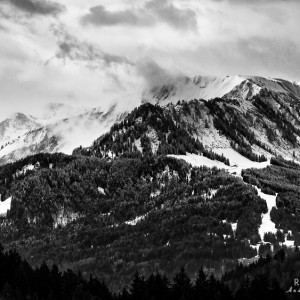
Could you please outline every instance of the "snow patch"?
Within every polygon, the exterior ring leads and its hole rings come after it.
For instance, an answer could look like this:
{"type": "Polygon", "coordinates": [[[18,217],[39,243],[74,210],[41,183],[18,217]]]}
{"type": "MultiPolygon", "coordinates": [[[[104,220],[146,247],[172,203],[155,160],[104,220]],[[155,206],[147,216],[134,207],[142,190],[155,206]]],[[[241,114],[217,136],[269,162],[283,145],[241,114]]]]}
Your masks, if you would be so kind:
{"type": "Polygon", "coordinates": [[[9,210],[11,209],[11,205],[12,197],[9,197],[9,198],[2,202],[0,200],[0,216],[6,216],[6,215],[8,211],[9,210]]]}
{"type": "Polygon", "coordinates": [[[294,240],[287,240],[287,236],[285,236],[285,242],[283,242],[284,245],[288,247],[294,247],[294,240]]]}
{"type": "Polygon", "coordinates": [[[214,197],[218,190],[219,189],[209,189],[209,191],[205,194],[203,195],[208,199],[210,199],[214,197]]]}
{"type": "Polygon", "coordinates": [[[102,187],[98,187],[98,192],[103,195],[106,195],[104,189],[102,187]]]}
{"type": "Polygon", "coordinates": [[[253,168],[261,169],[265,168],[270,165],[270,158],[265,162],[255,162],[250,160],[231,148],[216,148],[212,149],[212,151],[220,155],[222,155],[230,160],[230,165],[236,169],[230,169],[238,175],[241,176],[241,173],[242,169],[253,168]]]}
{"type": "Polygon", "coordinates": [[[271,221],[270,214],[271,211],[273,207],[276,207],[276,201],[277,193],[274,197],[274,195],[269,195],[262,192],[260,191],[262,190],[256,187],[255,187],[258,193],[258,197],[259,196],[266,201],[268,209],[268,211],[267,213],[262,215],[262,223],[259,228],[259,233],[261,237],[261,239],[263,242],[264,234],[270,232],[274,234],[276,234],[277,230],[275,226],[275,223],[271,221]]]}
{"type": "Polygon", "coordinates": [[[137,224],[137,223],[145,219],[148,214],[144,214],[146,215],[139,216],[132,220],[128,221],[125,222],[125,224],[132,226],[138,225],[137,224]]]}
{"type": "Polygon", "coordinates": [[[235,234],[237,227],[237,223],[231,223],[233,233],[234,232],[235,234]]]}
{"type": "Polygon", "coordinates": [[[227,169],[225,170],[233,169],[222,162],[216,160],[212,160],[206,157],[200,155],[188,153],[185,155],[169,155],[167,156],[172,157],[178,159],[182,159],[186,161],[186,162],[190,164],[194,167],[206,166],[210,168],[215,167],[219,168],[220,169],[227,169]]]}
{"type": "Polygon", "coordinates": [[[160,190],[156,190],[156,191],[151,193],[150,196],[150,198],[154,198],[160,195],[161,193],[161,191],[160,190]]]}
{"type": "Polygon", "coordinates": [[[70,213],[66,214],[62,211],[60,211],[56,219],[54,224],[54,228],[57,228],[60,224],[60,226],[64,227],[69,223],[77,219],[78,219],[79,216],[78,213],[70,213]]]}
{"type": "Polygon", "coordinates": [[[143,150],[141,144],[141,139],[140,138],[136,140],[135,139],[134,143],[138,151],[141,151],[139,152],[143,153],[143,150]]]}

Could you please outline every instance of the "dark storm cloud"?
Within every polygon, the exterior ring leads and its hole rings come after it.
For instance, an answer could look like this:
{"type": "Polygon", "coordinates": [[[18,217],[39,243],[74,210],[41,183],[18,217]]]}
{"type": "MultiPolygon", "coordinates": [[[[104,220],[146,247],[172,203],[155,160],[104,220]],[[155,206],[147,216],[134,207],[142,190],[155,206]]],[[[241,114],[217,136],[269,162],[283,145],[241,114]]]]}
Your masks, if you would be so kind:
{"type": "Polygon", "coordinates": [[[110,26],[118,24],[122,24],[133,25],[143,23],[146,21],[141,19],[136,13],[129,10],[125,10],[116,12],[111,12],[107,11],[105,7],[101,5],[90,8],[90,12],[82,18],[83,23],[88,23],[101,26],[102,25],[110,26]]]}
{"type": "Polygon", "coordinates": [[[132,10],[127,9],[113,12],[109,11],[103,6],[97,6],[90,8],[90,12],[82,18],[83,24],[91,24],[99,26],[128,25],[149,26],[158,22],[165,23],[173,27],[181,29],[196,28],[197,24],[197,20],[195,12],[192,10],[187,8],[183,9],[178,8],[167,0],[153,0],[146,2],[144,7],[138,9],[132,10]]]}
{"type": "Polygon", "coordinates": [[[169,24],[174,27],[183,28],[195,28],[197,25],[196,15],[194,11],[190,9],[180,9],[176,7],[167,0],[152,0],[146,4],[146,10],[149,10],[153,12],[153,14],[157,16],[159,20],[163,21],[169,24]]]}
{"type": "Polygon", "coordinates": [[[66,32],[66,30],[62,27],[51,27],[54,34],[58,39],[57,46],[58,44],[58,49],[55,56],[60,59],[66,60],[67,59],[74,61],[82,61],[87,63],[90,68],[97,68],[103,66],[108,66],[112,64],[126,64],[130,65],[131,63],[127,58],[120,56],[114,55],[104,52],[96,46],[90,43],[80,41],[75,37],[66,32]]]}
{"type": "Polygon", "coordinates": [[[65,7],[62,5],[56,2],[40,0],[0,0],[0,3],[4,3],[9,4],[22,11],[30,14],[37,15],[54,15],[54,16],[64,11],[65,7]]]}

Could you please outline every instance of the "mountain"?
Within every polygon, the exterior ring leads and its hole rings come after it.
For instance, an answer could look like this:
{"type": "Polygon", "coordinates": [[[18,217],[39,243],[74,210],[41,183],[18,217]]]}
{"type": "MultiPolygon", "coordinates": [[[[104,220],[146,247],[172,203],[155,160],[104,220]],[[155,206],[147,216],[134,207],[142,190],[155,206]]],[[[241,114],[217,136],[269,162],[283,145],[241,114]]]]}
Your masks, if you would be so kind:
{"type": "Polygon", "coordinates": [[[279,154],[290,159],[300,156],[297,145],[299,137],[299,112],[300,88],[297,84],[281,79],[268,79],[260,77],[240,76],[222,78],[210,77],[195,77],[194,79],[182,78],[169,84],[154,88],[144,94],[144,101],[165,106],[169,104],[176,105],[179,100],[189,101],[193,99],[198,100],[205,100],[201,109],[201,122],[196,121],[191,118],[182,120],[197,128],[194,133],[205,146],[214,150],[218,153],[226,155],[226,149],[232,148],[233,142],[237,145],[244,139],[244,148],[252,149],[251,151],[259,155],[270,155],[279,154]],[[247,132],[255,137],[254,141],[245,136],[247,132]],[[239,132],[240,138],[232,136],[239,132]],[[215,100],[217,96],[225,101],[215,100]],[[224,126],[234,127],[227,130],[224,126]]]}
{"type": "MultiPolygon", "coordinates": [[[[300,210],[299,117],[300,111],[299,86],[284,80],[250,77],[234,83],[230,79],[219,91],[219,97],[208,100],[200,99],[176,100],[178,93],[162,98],[151,99],[124,115],[114,106],[104,114],[99,108],[49,124],[31,132],[1,150],[16,154],[12,161],[25,153],[30,155],[19,160],[0,166],[0,189],[1,199],[0,234],[2,242],[7,249],[17,249],[33,266],[45,261],[50,264],[55,263],[64,268],[80,269],[84,277],[91,273],[106,281],[115,292],[127,284],[136,270],[147,276],[154,272],[164,272],[173,277],[179,266],[185,266],[188,276],[193,276],[202,264],[206,273],[213,273],[219,276],[233,269],[238,262],[246,264],[259,261],[259,257],[283,249],[288,256],[300,245],[300,210]],[[55,153],[59,150],[70,154],[55,153]],[[76,148],[71,152],[70,145],[76,148]]],[[[213,85],[212,80],[204,86],[213,85]]]]}
{"type": "Polygon", "coordinates": [[[0,167],[0,192],[3,200],[11,199],[9,210],[0,219],[0,234],[5,248],[16,248],[33,266],[47,260],[48,264],[55,263],[64,268],[80,269],[85,277],[91,272],[106,281],[114,291],[129,283],[132,274],[137,270],[146,275],[161,271],[173,276],[180,265],[185,266],[190,277],[203,265],[205,272],[219,275],[234,268],[238,261],[246,264],[257,261],[261,255],[284,249],[288,255],[300,241],[299,231],[300,165],[274,155],[261,135],[271,118],[284,122],[275,124],[281,137],[278,141],[293,149],[292,141],[283,135],[285,125],[296,132],[294,125],[265,106],[271,99],[281,102],[281,98],[263,90],[251,100],[220,98],[209,101],[191,100],[162,106],[146,103],[124,116],[88,147],[77,147],[72,155],[40,153],[0,167]],[[263,122],[256,131],[248,109],[263,122]],[[216,134],[212,139],[208,139],[211,133],[216,134]],[[225,143],[227,148],[217,148],[225,143]]]}
{"type": "MultiPolygon", "coordinates": [[[[157,104],[164,106],[171,103],[175,105],[181,100],[187,101],[194,100],[211,100],[216,98],[229,99],[225,105],[230,106],[230,101],[237,100],[241,104],[239,108],[234,107],[235,115],[253,116],[252,123],[248,124],[254,133],[265,146],[256,145],[251,147],[255,155],[272,155],[276,152],[292,159],[294,152],[291,146],[298,137],[297,128],[299,121],[297,110],[291,111],[298,103],[300,96],[300,87],[296,84],[285,80],[248,76],[233,76],[219,77],[197,76],[193,78],[183,77],[172,80],[161,86],[154,87],[144,92],[141,102],[157,104]],[[274,120],[274,116],[266,116],[266,111],[256,107],[260,101],[255,98],[264,99],[266,105],[276,109],[276,114],[286,114],[283,118],[295,128],[289,137],[288,131],[290,127],[288,124],[277,124],[279,120],[274,120]],[[283,131],[288,141],[281,137],[274,146],[273,141],[277,135],[283,135],[279,131],[283,131]],[[278,132],[271,130],[276,127],[281,126],[278,132]],[[265,93],[270,94],[270,99],[265,99],[265,93]],[[287,111],[286,105],[290,106],[287,111]],[[257,115],[252,113],[257,111],[257,115]]],[[[92,109],[81,107],[75,107],[59,103],[50,103],[40,116],[34,117],[23,114],[17,114],[12,118],[1,123],[0,128],[2,144],[4,148],[0,150],[0,164],[11,162],[31,154],[42,152],[52,152],[60,151],[70,154],[75,147],[88,145],[99,136],[107,131],[121,117],[126,114],[124,105],[115,105],[105,111],[99,108],[92,109]]],[[[217,153],[226,155],[224,148],[232,149],[232,139],[224,138],[224,134],[219,134],[220,129],[213,125],[203,128],[198,127],[196,134],[206,148],[214,148],[217,153]]],[[[207,125],[215,119],[210,112],[204,118],[205,110],[202,114],[202,120],[207,125]]],[[[248,153],[250,145],[245,141],[243,148],[248,148],[248,153]]],[[[233,112],[223,112],[229,116],[233,112]]],[[[221,107],[219,113],[227,108],[221,107]]],[[[297,150],[294,155],[298,155],[297,150]]]]}
{"type": "Polygon", "coordinates": [[[0,140],[1,146],[3,146],[10,141],[16,139],[20,136],[22,136],[29,131],[39,128],[41,125],[37,119],[29,115],[26,115],[22,113],[16,113],[11,116],[11,117],[6,119],[0,123],[0,140]]]}
{"type": "Polygon", "coordinates": [[[74,108],[61,104],[51,104],[47,106],[46,113],[39,117],[34,118],[21,114],[15,114],[23,117],[9,119],[2,122],[7,141],[0,150],[0,164],[12,162],[32,154],[43,152],[47,152],[52,153],[57,152],[72,153],[73,149],[80,145],[87,146],[100,135],[107,131],[113,123],[117,121],[121,114],[116,111],[116,107],[112,106],[109,110],[103,112],[100,108],[86,109],[88,108],[74,108]],[[14,128],[21,128],[14,132],[14,128]],[[32,123],[31,118],[37,122],[32,123]],[[12,131],[14,134],[7,135],[12,131]]]}

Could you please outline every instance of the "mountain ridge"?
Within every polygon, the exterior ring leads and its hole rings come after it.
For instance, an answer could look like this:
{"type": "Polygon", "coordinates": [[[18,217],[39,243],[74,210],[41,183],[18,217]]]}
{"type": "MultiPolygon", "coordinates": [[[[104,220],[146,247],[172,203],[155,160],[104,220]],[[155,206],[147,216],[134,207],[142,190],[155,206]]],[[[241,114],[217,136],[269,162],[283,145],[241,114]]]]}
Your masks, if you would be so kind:
{"type": "MultiPolygon", "coordinates": [[[[266,78],[255,76],[239,76],[214,77],[210,76],[196,76],[192,79],[187,77],[181,77],[174,80],[169,80],[168,84],[152,88],[144,93],[141,102],[155,103],[161,106],[165,106],[171,103],[175,105],[181,100],[188,102],[194,99],[205,100],[220,98],[230,106],[233,100],[237,100],[241,107],[234,106],[235,114],[246,114],[253,115],[253,122],[257,119],[257,109],[261,111],[261,104],[275,110],[286,110],[284,118],[288,117],[288,121],[294,124],[280,124],[281,130],[286,126],[295,128],[291,133],[290,141],[295,144],[297,138],[294,134],[298,127],[298,102],[300,98],[300,87],[294,83],[281,79],[266,78]],[[267,93],[272,95],[262,103],[259,99],[266,98],[267,93]],[[290,109],[295,109],[293,113],[290,109]]],[[[20,134],[15,134],[13,139],[7,138],[4,145],[8,144],[4,149],[0,150],[0,163],[12,162],[27,155],[36,153],[40,151],[49,152],[61,151],[72,154],[72,150],[80,145],[87,146],[100,135],[108,131],[110,127],[128,113],[123,106],[112,106],[109,119],[101,117],[106,114],[99,108],[94,109],[78,108],[71,109],[68,105],[53,103],[48,106],[53,108],[42,118],[29,117],[36,122],[35,126],[26,127],[26,121],[21,131],[21,138],[17,140],[20,134]],[[49,140],[53,141],[49,147],[49,140]]],[[[210,123],[209,130],[198,131],[198,138],[210,148],[216,148],[214,144],[224,148],[231,148],[230,141],[225,141],[224,134],[219,135],[219,131],[210,121],[215,118],[204,112],[207,116],[206,123],[210,123]],[[216,143],[208,142],[213,139],[216,143]]],[[[266,128],[269,136],[281,135],[277,129],[271,134],[271,128],[275,128],[279,125],[264,112],[258,111],[259,117],[267,120],[254,125],[267,127],[258,129],[264,137],[266,128]]],[[[292,159],[291,150],[284,140],[279,147],[280,153],[292,159]]],[[[268,151],[259,146],[253,150],[258,155],[267,155],[268,151]]],[[[274,154],[275,148],[267,141],[268,150],[273,149],[270,154],[274,154]]],[[[264,140],[269,139],[265,136],[264,140]]]]}

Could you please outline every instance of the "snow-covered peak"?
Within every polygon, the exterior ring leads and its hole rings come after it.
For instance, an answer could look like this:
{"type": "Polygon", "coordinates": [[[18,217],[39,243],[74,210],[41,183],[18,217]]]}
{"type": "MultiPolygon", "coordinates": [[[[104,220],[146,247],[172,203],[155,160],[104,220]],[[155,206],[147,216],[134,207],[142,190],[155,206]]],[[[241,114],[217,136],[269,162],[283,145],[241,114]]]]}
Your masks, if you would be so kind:
{"type": "Polygon", "coordinates": [[[11,117],[6,119],[0,123],[0,146],[4,146],[6,143],[10,141],[18,138],[28,132],[32,130],[34,130],[40,127],[41,127],[41,125],[36,118],[32,117],[32,116],[21,113],[14,113],[11,117]]]}
{"type": "Polygon", "coordinates": [[[248,79],[246,79],[241,83],[233,88],[230,92],[224,95],[226,98],[245,99],[250,99],[254,97],[255,95],[259,94],[262,88],[262,87],[248,79]]]}
{"type": "Polygon", "coordinates": [[[170,82],[161,86],[158,86],[144,92],[143,97],[143,102],[155,102],[164,105],[168,103],[176,103],[180,100],[184,100],[201,99],[208,100],[219,97],[223,97],[223,96],[231,91],[237,86],[247,79],[246,77],[240,76],[235,76],[218,77],[204,76],[197,76],[192,79],[187,77],[182,77],[174,80],[174,82],[170,82]]]}
{"type": "Polygon", "coordinates": [[[108,131],[115,122],[122,118],[122,114],[117,110],[115,106],[110,107],[107,111],[103,111],[99,108],[95,108],[81,114],[66,118],[38,127],[37,129],[28,131],[22,136],[3,145],[4,147],[0,148],[0,164],[12,162],[27,156],[30,155],[42,152],[62,152],[68,154],[72,154],[73,150],[81,145],[84,147],[90,146],[97,138],[108,131]]]}
{"type": "Polygon", "coordinates": [[[223,98],[221,97],[233,98],[250,99],[260,93],[261,89],[266,89],[278,93],[291,93],[300,99],[300,85],[282,79],[268,78],[253,76],[245,76],[237,75],[235,76],[218,77],[206,76],[197,76],[193,78],[182,77],[171,80],[159,86],[156,86],[144,92],[142,98],[144,102],[157,103],[161,105],[165,105],[169,103],[176,103],[180,100],[184,100],[187,101],[195,99],[200,99],[209,100],[215,98],[223,98]]]}
{"type": "Polygon", "coordinates": [[[199,98],[203,99],[208,100],[219,97],[222,97],[233,89],[237,86],[241,84],[246,78],[242,76],[238,75],[235,76],[217,77],[200,76],[194,77],[194,82],[199,89],[199,98]]]}

